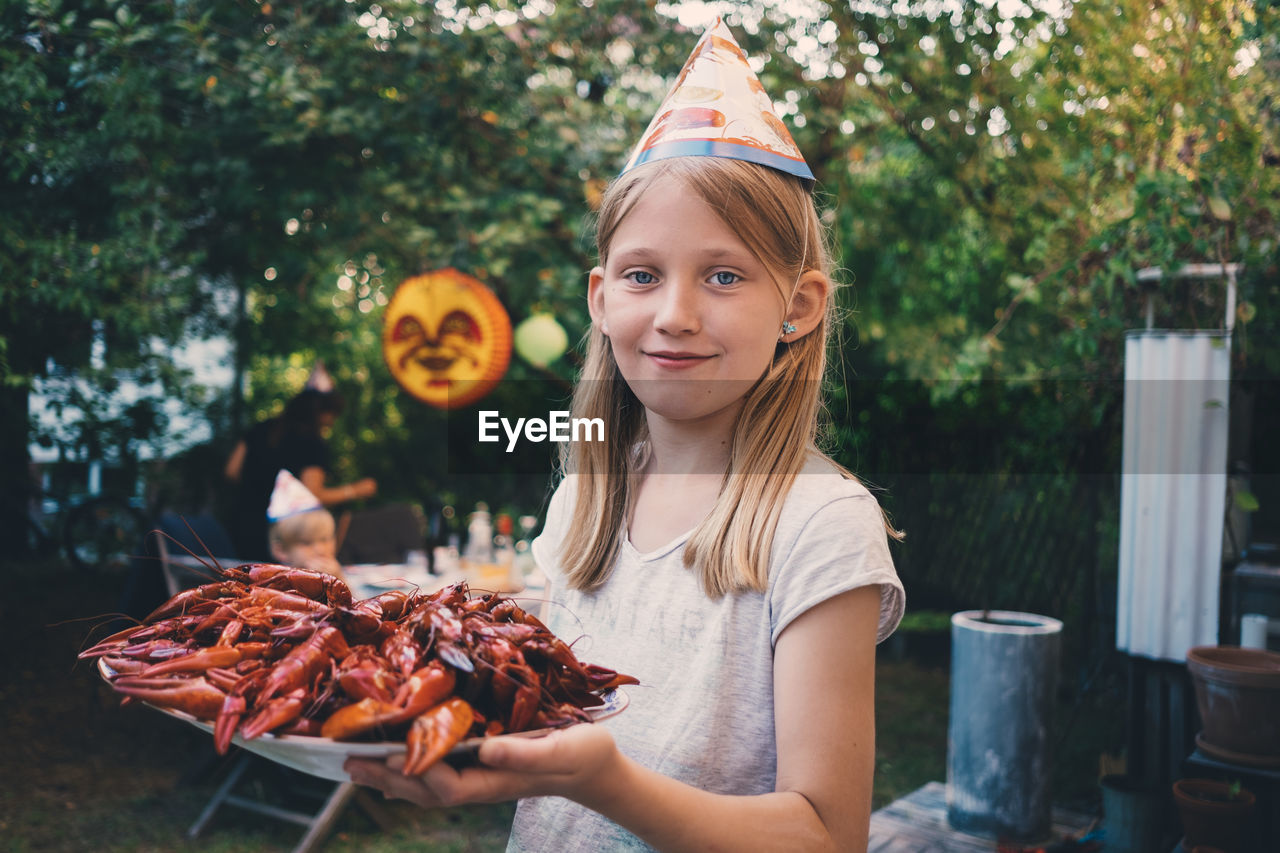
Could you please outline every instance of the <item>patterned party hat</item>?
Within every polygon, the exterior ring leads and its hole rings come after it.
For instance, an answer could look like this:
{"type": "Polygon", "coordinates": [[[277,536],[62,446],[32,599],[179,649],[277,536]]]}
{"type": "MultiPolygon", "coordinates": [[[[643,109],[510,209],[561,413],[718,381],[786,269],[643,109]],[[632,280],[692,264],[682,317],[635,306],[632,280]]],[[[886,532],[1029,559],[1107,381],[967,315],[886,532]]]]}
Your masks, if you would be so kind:
{"type": "Polygon", "coordinates": [[[624,169],[624,173],[643,163],[678,156],[715,156],[744,160],[768,166],[811,182],[815,179],[784,123],[777,117],[770,99],[727,26],[719,17],[700,39],[624,169]]]}
{"type": "Polygon", "coordinates": [[[330,375],[327,371],[322,360],[317,361],[304,387],[304,388],[325,393],[329,393],[333,391],[335,387],[334,383],[330,375]]]}
{"type": "Polygon", "coordinates": [[[322,505],[317,497],[300,481],[286,469],[281,469],[277,475],[267,511],[267,519],[273,523],[282,519],[305,512],[321,509],[322,505]]]}

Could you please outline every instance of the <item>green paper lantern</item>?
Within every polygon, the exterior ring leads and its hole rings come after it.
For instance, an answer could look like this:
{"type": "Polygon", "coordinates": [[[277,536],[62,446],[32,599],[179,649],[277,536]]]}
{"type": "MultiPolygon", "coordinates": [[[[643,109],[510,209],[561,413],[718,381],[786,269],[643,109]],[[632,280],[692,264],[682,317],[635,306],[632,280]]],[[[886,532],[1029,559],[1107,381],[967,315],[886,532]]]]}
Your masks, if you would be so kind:
{"type": "Polygon", "coordinates": [[[527,318],[517,326],[514,332],[514,347],[521,357],[531,364],[544,368],[561,356],[568,349],[569,339],[565,330],[551,314],[536,314],[527,318]]]}

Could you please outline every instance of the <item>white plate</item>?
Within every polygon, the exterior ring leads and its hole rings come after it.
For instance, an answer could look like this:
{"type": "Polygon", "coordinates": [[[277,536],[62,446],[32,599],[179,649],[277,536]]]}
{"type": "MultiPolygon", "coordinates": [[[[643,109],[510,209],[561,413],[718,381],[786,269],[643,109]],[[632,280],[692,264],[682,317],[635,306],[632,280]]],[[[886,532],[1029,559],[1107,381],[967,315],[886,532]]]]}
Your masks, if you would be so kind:
{"type": "MultiPolygon", "coordinates": [[[[246,750],[299,771],[336,782],[348,781],[350,777],[342,767],[348,757],[383,759],[406,751],[405,742],[349,742],[303,735],[264,735],[247,741],[238,734],[233,739],[234,744],[246,750]]],[[[605,704],[587,710],[594,722],[616,715],[628,706],[630,700],[621,689],[615,689],[601,696],[605,704]]],[[[151,706],[164,713],[211,733],[214,726],[182,711],[151,706]]],[[[488,738],[481,737],[460,741],[448,755],[461,755],[473,752],[488,738]]],[[[542,737],[554,729],[540,729],[500,736],[517,737],[542,737]]],[[[99,671],[107,680],[115,673],[99,658],[99,671]]]]}

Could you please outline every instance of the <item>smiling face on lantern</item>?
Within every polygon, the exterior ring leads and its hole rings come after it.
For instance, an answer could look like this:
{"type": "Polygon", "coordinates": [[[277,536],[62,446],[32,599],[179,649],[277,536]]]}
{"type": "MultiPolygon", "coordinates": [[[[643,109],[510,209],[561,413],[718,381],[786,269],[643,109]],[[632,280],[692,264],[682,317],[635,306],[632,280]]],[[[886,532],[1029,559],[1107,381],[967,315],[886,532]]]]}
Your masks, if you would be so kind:
{"type": "Polygon", "coordinates": [[[438,328],[434,333],[428,330],[420,319],[413,315],[405,315],[398,320],[392,333],[392,343],[407,346],[399,358],[399,366],[403,371],[411,360],[432,375],[430,382],[446,381],[460,361],[462,370],[479,365],[478,349],[483,346],[483,338],[478,325],[468,313],[458,310],[450,311],[440,322],[438,328]]]}
{"type": "Polygon", "coordinates": [[[470,404],[487,394],[503,376],[510,360],[511,330],[509,318],[498,299],[482,283],[451,268],[408,279],[398,288],[388,307],[384,325],[383,346],[386,363],[401,386],[416,398],[439,408],[454,408],[470,404]]]}

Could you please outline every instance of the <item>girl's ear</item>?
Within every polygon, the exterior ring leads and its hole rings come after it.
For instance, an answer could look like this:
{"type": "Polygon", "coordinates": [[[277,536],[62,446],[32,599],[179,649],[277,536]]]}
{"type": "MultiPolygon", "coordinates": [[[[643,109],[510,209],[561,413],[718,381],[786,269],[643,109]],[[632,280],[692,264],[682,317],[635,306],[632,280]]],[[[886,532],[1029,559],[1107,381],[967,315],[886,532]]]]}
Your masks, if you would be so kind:
{"type": "Polygon", "coordinates": [[[594,325],[607,337],[609,333],[604,308],[604,271],[602,267],[597,266],[590,271],[588,289],[588,301],[589,313],[594,325]]]}
{"type": "Polygon", "coordinates": [[[831,286],[829,279],[818,270],[809,270],[801,276],[794,291],[784,320],[794,330],[784,332],[780,339],[788,342],[798,340],[819,327],[825,314],[831,286]]]}

